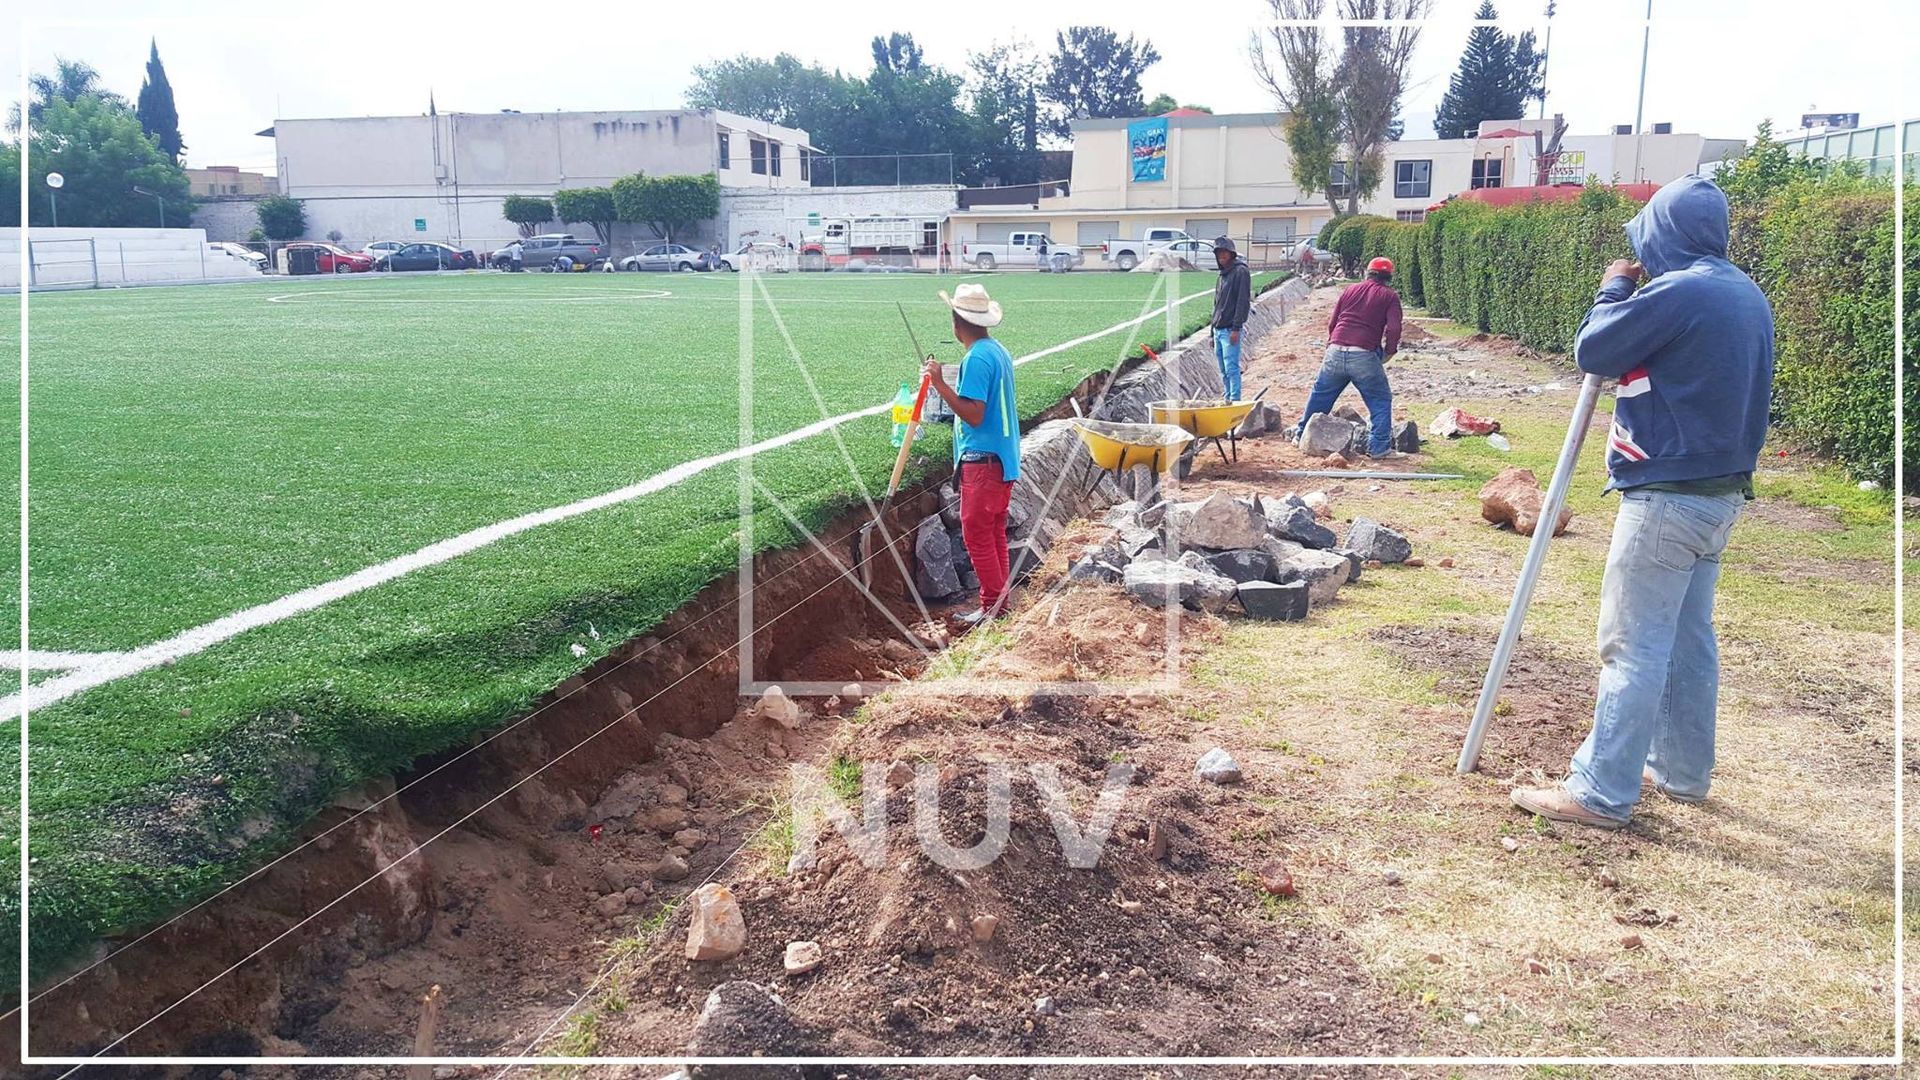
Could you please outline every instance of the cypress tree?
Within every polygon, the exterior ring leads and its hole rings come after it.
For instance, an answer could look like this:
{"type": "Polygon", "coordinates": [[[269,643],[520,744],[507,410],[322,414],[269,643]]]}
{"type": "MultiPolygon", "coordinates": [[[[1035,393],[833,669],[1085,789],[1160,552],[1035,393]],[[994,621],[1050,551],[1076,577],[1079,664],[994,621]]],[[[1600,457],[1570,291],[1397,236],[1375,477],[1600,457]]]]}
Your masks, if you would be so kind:
{"type": "Polygon", "coordinates": [[[184,148],[178,125],[178,117],[172,90],[157,50],[157,41],[150,41],[150,57],[146,67],[146,75],[137,99],[136,114],[144,132],[155,140],[160,149],[177,163],[184,148]]]}
{"type": "MultiPolygon", "coordinates": [[[[1536,51],[1532,31],[1516,36],[1504,34],[1495,26],[1475,26],[1471,31],[1458,68],[1452,76],[1435,117],[1435,134],[1441,138],[1470,138],[1476,134],[1481,120],[1522,118],[1528,102],[1543,96],[1540,73],[1543,55],[1536,51]]],[[[1491,0],[1484,0],[1475,17],[1488,22],[1498,17],[1491,0]]]]}

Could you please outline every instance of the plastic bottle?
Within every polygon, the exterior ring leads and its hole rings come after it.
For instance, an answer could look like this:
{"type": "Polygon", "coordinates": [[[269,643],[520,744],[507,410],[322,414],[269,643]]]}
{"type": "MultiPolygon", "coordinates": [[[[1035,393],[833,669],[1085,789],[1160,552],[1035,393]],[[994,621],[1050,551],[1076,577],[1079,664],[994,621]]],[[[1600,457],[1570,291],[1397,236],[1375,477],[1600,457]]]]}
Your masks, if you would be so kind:
{"type": "Polygon", "coordinates": [[[891,412],[893,423],[891,445],[896,448],[904,444],[907,425],[911,420],[915,394],[913,384],[909,382],[903,382],[892,403],[891,412]]]}

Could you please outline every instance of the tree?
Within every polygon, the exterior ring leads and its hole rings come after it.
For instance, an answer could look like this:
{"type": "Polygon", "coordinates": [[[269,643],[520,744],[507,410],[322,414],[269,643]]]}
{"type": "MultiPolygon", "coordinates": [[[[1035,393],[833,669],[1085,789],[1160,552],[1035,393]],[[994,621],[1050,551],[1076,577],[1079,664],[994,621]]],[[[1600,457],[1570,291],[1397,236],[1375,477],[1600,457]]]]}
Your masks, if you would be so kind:
{"type": "Polygon", "coordinates": [[[719,183],[714,173],[699,175],[676,175],[653,177],[637,174],[616,181],[611,190],[619,221],[648,224],[658,235],[668,238],[701,222],[716,218],[719,214],[719,183]]]}
{"type": "Polygon", "coordinates": [[[693,68],[695,82],[685,95],[686,104],[691,108],[721,109],[782,126],[807,130],[817,147],[837,152],[846,152],[836,144],[838,124],[850,108],[850,98],[857,81],[804,62],[784,52],[769,60],[744,55],[693,68]]]}
{"type": "Polygon", "coordinates": [[[184,146],[178,124],[178,116],[171,87],[157,51],[157,41],[150,40],[150,56],[146,68],[146,76],[138,95],[136,113],[142,128],[174,161],[179,162],[184,146]]]}
{"type": "Polygon", "coordinates": [[[1208,106],[1196,104],[1188,104],[1182,105],[1172,96],[1162,92],[1146,104],[1144,112],[1150,116],[1157,116],[1182,108],[1210,114],[1214,111],[1208,106]]]}
{"type": "Polygon", "coordinates": [[[271,195],[261,199],[255,207],[261,230],[270,240],[279,241],[293,240],[303,236],[306,230],[306,222],[303,203],[299,200],[280,195],[271,195]]]}
{"type": "Polygon", "coordinates": [[[1266,38],[1255,32],[1250,48],[1256,75],[1274,96],[1283,114],[1282,131],[1290,152],[1293,179],[1302,199],[1324,191],[1331,209],[1338,215],[1340,208],[1331,180],[1341,141],[1339,91],[1327,55],[1329,46],[1322,28],[1316,24],[1324,12],[1326,0],[1268,0],[1275,23],[1266,30],[1266,38]]]}
{"type": "Polygon", "coordinates": [[[503,201],[503,218],[518,226],[519,233],[524,238],[533,236],[538,226],[554,220],[555,208],[553,203],[544,198],[509,195],[503,201]]]}
{"type": "Polygon", "coordinates": [[[88,92],[70,102],[57,95],[46,103],[31,131],[29,191],[29,225],[40,226],[51,224],[51,201],[43,197],[47,172],[59,171],[66,180],[58,196],[62,226],[111,227],[152,227],[168,220],[177,226],[185,222],[194,206],[186,173],[148,138],[124,102],[88,92]],[[135,193],[136,186],[151,194],[135,193]]]}
{"type": "Polygon", "coordinates": [[[996,43],[988,51],[969,54],[966,94],[975,128],[979,159],[977,165],[981,178],[1002,184],[1030,184],[1040,181],[1040,145],[1052,132],[1052,105],[1042,106],[1038,92],[1043,79],[1043,64],[1024,40],[1006,43],[996,43]]]}
{"type": "MultiPolygon", "coordinates": [[[[84,62],[55,57],[56,69],[54,75],[36,74],[29,78],[28,122],[36,126],[40,124],[44,110],[56,100],[71,104],[88,95],[106,103],[124,108],[126,103],[120,96],[102,88],[97,71],[84,62]]],[[[7,127],[10,132],[18,132],[21,121],[20,110],[17,102],[10,110],[7,127]]]]}
{"type": "Polygon", "coordinates": [[[608,188],[560,189],[553,194],[552,213],[562,222],[586,222],[592,226],[601,244],[610,244],[612,225],[619,218],[612,191],[608,188]]]}
{"type": "Polygon", "coordinates": [[[1043,97],[1059,106],[1063,115],[1054,121],[1057,134],[1069,135],[1071,119],[1137,116],[1146,112],[1146,103],[1140,85],[1140,76],[1161,58],[1149,41],[1137,40],[1131,35],[1123,38],[1109,28],[1097,26],[1073,26],[1056,34],[1057,48],[1043,85],[1043,97]]]}
{"type": "Polygon", "coordinates": [[[1339,0],[1341,46],[1337,59],[1330,58],[1331,44],[1318,26],[1280,23],[1318,20],[1326,9],[1326,0],[1267,0],[1276,24],[1252,39],[1253,68],[1287,114],[1282,126],[1293,155],[1294,178],[1303,195],[1323,189],[1335,214],[1357,212],[1360,201],[1371,196],[1381,184],[1385,144],[1397,137],[1402,127],[1396,116],[1406,88],[1410,60],[1432,0],[1339,0]],[[1337,185],[1332,182],[1336,166],[1342,177],[1337,185]],[[1277,56],[1268,57],[1269,43],[1277,56]]]}
{"type": "Polygon", "coordinates": [[[911,34],[896,31],[885,37],[876,36],[872,40],[871,47],[876,70],[882,70],[897,74],[907,74],[920,70],[923,65],[923,51],[914,40],[911,34]]]}
{"type": "MultiPolygon", "coordinates": [[[[1527,103],[1545,97],[1541,70],[1544,56],[1536,51],[1531,30],[1517,36],[1504,34],[1495,26],[1483,25],[1472,28],[1458,66],[1440,103],[1434,122],[1437,138],[1473,138],[1483,120],[1517,119],[1524,115],[1527,103]]],[[[1485,22],[1498,18],[1492,0],[1484,0],[1475,17],[1485,22]]]]}

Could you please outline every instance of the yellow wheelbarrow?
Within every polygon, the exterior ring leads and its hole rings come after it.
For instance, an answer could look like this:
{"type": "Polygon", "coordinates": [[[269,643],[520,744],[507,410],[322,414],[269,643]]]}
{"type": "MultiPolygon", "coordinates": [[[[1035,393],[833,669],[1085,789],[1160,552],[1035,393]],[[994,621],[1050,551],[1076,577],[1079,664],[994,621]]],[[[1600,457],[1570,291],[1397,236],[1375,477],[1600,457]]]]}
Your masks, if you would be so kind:
{"type": "Polygon", "coordinates": [[[1082,419],[1074,422],[1078,434],[1099,471],[1088,490],[1089,495],[1104,476],[1111,475],[1117,480],[1134,466],[1148,465],[1156,475],[1170,470],[1193,441],[1193,434],[1176,426],[1156,423],[1141,424],[1082,419]]]}
{"type": "Polygon", "coordinates": [[[1229,462],[1228,447],[1232,449],[1232,460],[1237,461],[1237,429],[1259,401],[1257,397],[1253,400],[1229,402],[1214,400],[1166,400],[1150,403],[1148,409],[1154,424],[1175,426],[1187,432],[1196,440],[1210,440],[1220,452],[1223,462],[1229,462]]]}

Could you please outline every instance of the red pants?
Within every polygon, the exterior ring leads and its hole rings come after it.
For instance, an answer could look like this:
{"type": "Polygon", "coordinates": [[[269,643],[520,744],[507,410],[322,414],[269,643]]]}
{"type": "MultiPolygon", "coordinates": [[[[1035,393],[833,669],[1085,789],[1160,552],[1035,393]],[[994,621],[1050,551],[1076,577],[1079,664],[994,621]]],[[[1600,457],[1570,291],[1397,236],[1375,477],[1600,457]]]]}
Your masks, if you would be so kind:
{"type": "Polygon", "coordinates": [[[1008,543],[1006,533],[1010,495],[1014,483],[1004,480],[1001,462],[996,458],[983,462],[963,462],[960,466],[959,494],[962,537],[980,584],[980,601],[983,609],[993,613],[1004,602],[1010,571],[1008,543]]]}

